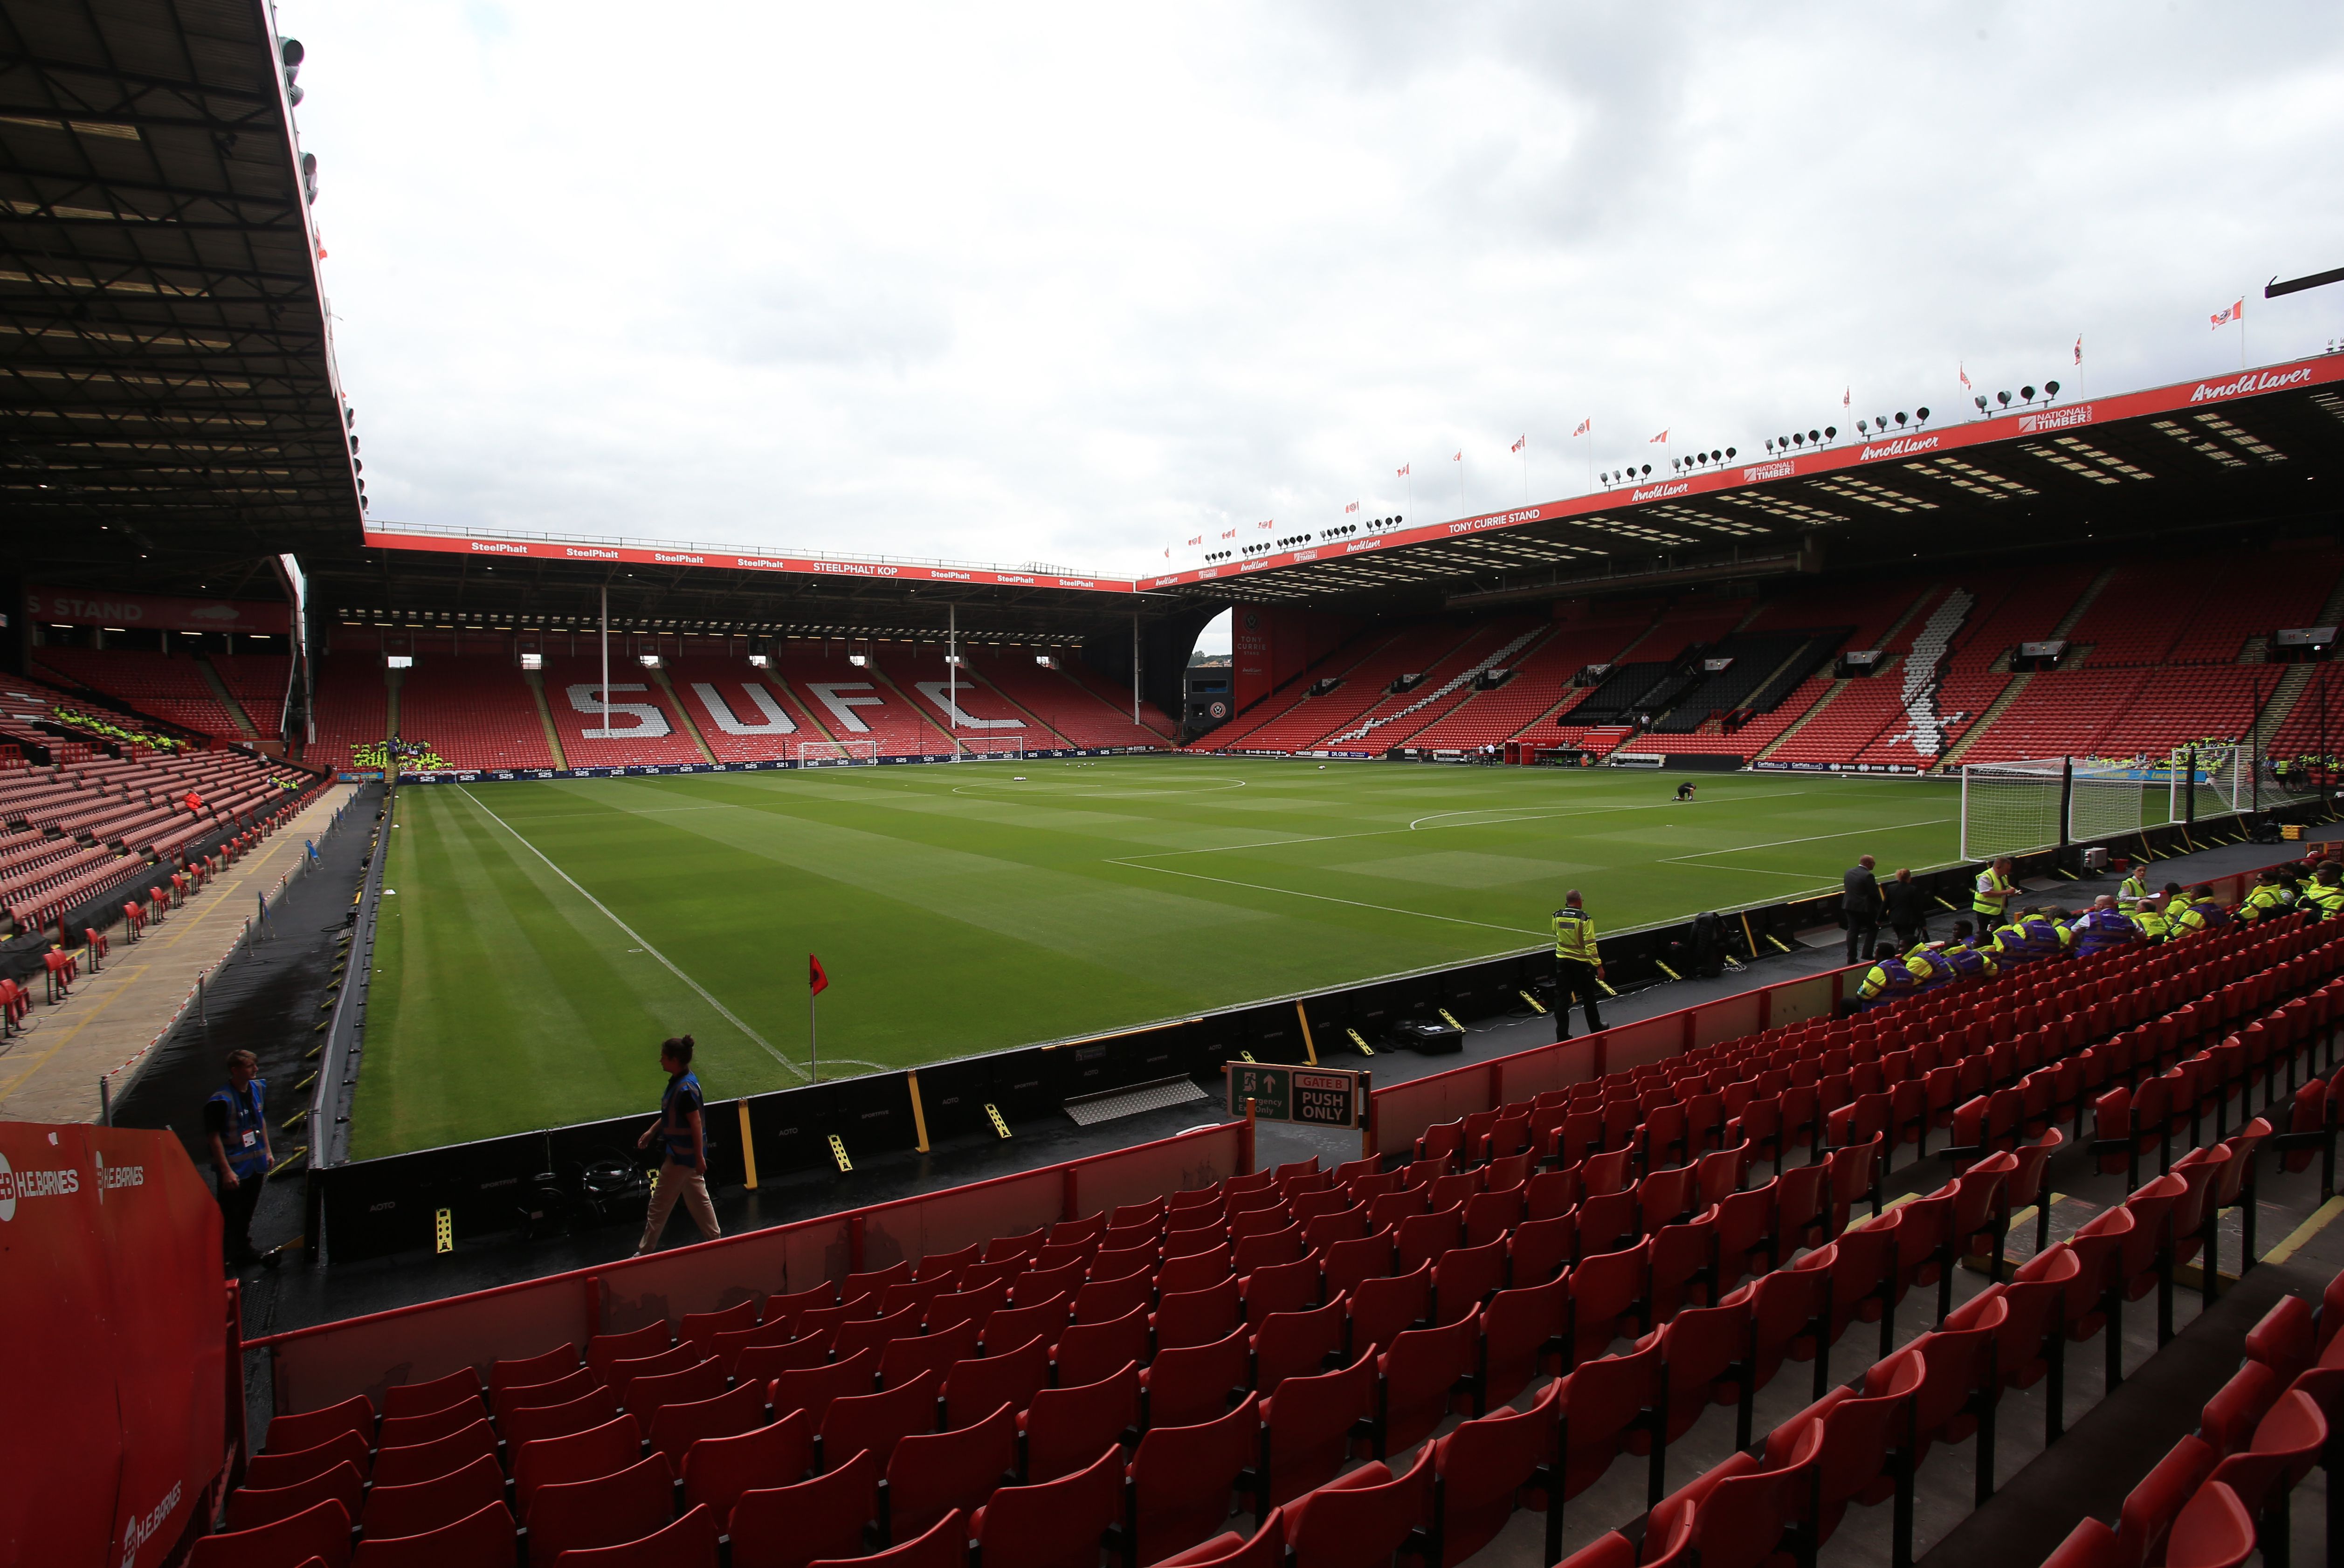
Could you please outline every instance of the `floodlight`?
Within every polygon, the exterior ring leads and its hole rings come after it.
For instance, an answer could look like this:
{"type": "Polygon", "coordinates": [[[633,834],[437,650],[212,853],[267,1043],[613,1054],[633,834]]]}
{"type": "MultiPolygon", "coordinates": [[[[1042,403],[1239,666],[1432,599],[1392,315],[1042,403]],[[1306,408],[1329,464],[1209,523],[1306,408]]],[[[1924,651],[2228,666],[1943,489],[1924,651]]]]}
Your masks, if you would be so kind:
{"type": "Polygon", "coordinates": [[[2044,388],[2044,393],[2046,398],[2056,397],[2060,389],[2060,384],[2056,379],[2046,381],[2044,388]]]}
{"type": "Polygon", "coordinates": [[[2036,389],[2031,385],[2022,386],[2021,392],[2022,400],[2031,401],[2035,396],[2036,389]]]}
{"type": "Polygon", "coordinates": [[[1835,440],[1837,433],[1835,427],[1826,426],[1824,432],[1824,438],[1835,440]]]}
{"type": "Polygon", "coordinates": [[[2008,390],[2002,390],[1995,394],[1997,400],[2000,404],[2006,407],[2009,404],[2012,395],[2008,390]]]}
{"type": "Polygon", "coordinates": [[[1925,406],[1916,410],[1915,414],[1916,421],[1924,423],[1931,417],[1931,410],[1925,406]]]}

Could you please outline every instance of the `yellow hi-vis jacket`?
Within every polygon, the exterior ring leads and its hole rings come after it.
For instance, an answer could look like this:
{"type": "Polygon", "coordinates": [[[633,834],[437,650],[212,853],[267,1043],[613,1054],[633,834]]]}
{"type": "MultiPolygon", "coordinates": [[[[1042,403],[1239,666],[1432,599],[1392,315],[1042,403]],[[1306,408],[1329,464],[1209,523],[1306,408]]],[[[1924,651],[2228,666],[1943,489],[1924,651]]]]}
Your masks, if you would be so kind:
{"type": "Polygon", "coordinates": [[[2320,919],[2334,918],[2344,912],[2344,885],[2315,882],[2307,885],[2304,892],[2304,901],[2319,911],[2320,919]]]}
{"type": "Polygon", "coordinates": [[[1991,895],[1996,894],[2007,894],[2014,891],[2013,885],[2005,879],[1992,866],[1988,866],[1976,879],[1973,905],[1974,914],[1998,921],[2005,919],[2009,898],[1991,895]]]}
{"type": "Polygon", "coordinates": [[[1555,911],[1552,921],[1555,953],[1558,959],[1577,961],[1594,966],[1601,963],[1593,919],[1583,909],[1567,906],[1555,911]]]}
{"type": "Polygon", "coordinates": [[[2289,906],[2282,888],[2272,885],[2258,885],[2248,895],[2237,910],[2238,918],[2249,923],[2286,913],[2289,906]]]}
{"type": "Polygon", "coordinates": [[[2122,900],[2136,900],[2147,896],[2148,893],[2141,874],[2137,869],[2127,875],[2120,885],[2117,896],[2122,900]]]}

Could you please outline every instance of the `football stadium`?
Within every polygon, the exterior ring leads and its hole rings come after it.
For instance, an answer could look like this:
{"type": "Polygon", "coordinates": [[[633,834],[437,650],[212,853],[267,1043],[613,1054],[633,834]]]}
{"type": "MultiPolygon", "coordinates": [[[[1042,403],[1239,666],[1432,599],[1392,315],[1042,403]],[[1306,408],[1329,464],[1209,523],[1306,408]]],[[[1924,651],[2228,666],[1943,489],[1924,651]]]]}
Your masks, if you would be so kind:
{"type": "MultiPolygon", "coordinates": [[[[314,124],[351,136],[279,10],[254,0],[0,0],[0,341],[8,347],[0,451],[0,1357],[16,1418],[0,1428],[0,1563],[145,1568],[2275,1568],[2344,1552],[2325,1491],[2344,1446],[2344,1039],[2343,339],[2316,338],[2344,271],[2274,276],[2127,384],[2083,390],[2084,340],[1961,390],[1747,423],[1748,435],[1581,449],[1492,508],[1395,470],[1400,500],[1183,511],[1142,572],[1039,563],[1014,528],[876,529],[850,486],[674,537],[603,504],[512,509],[511,485],[580,495],[543,452],[428,453],[363,427],[362,392],[460,404],[475,361],[419,393],[327,247],[314,124]],[[493,504],[386,473],[469,474],[493,504]]],[[[454,317],[498,301],[455,189],[445,210],[349,215],[354,238],[470,258],[454,317]]],[[[400,152],[432,160],[444,118],[389,54],[400,152]]],[[[1194,493],[1313,460],[1266,436],[1194,493]]],[[[682,397],[692,466],[723,467],[722,423],[682,397]]],[[[668,389],[588,483],[622,490],[668,389]]],[[[854,330],[920,327],[876,281],[854,330]]],[[[484,116],[542,116],[512,78],[484,116]]],[[[1913,307],[1953,342],[1960,306],[1913,307]]]]}

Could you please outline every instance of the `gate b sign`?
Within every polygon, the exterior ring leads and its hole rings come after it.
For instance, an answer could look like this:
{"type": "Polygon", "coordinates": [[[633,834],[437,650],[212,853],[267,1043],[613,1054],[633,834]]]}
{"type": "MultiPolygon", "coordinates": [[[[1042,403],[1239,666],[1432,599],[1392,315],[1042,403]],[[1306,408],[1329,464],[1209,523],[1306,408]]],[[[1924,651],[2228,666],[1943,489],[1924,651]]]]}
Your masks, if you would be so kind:
{"type": "Polygon", "coordinates": [[[1242,1116],[1248,1099],[1254,1100],[1256,1118],[1338,1128],[1356,1128],[1362,1125],[1369,1096],[1370,1074],[1363,1071],[1237,1062],[1226,1064],[1229,1113],[1242,1116]]]}

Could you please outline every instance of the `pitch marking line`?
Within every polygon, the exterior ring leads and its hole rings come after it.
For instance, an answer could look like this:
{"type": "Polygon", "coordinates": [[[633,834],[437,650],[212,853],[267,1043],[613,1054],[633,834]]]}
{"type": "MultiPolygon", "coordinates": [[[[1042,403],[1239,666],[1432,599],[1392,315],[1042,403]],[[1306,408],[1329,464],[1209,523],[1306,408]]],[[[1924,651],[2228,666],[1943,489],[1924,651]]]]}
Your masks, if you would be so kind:
{"type": "MultiPolygon", "coordinates": [[[[1184,855],[1241,852],[1296,845],[1341,841],[1422,831],[1500,825],[1512,822],[1576,818],[1621,812],[1667,808],[1679,804],[1695,804],[1671,801],[1548,811],[1478,822],[1443,823],[1440,818],[1506,811],[1520,811],[1519,807],[1493,807],[1438,814],[1412,820],[1407,826],[1339,835],[1313,835],[1178,851],[1151,852],[1130,859],[1151,859],[1184,855]],[[1434,828],[1424,828],[1424,824],[1440,824],[1434,828]]],[[[1813,794],[1810,790],[1768,791],[1760,795],[1735,795],[1734,800],[1813,794]]]]}
{"type": "Polygon", "coordinates": [[[811,1076],[729,1009],[712,995],[573,879],[537,846],[472,794],[468,785],[459,784],[459,789],[478,810],[491,819],[547,865],[551,871],[607,918],[747,1037],[801,1079],[811,1076]]]}
{"type": "Polygon", "coordinates": [[[1363,902],[1271,885],[1238,881],[1141,864],[1136,859],[1108,859],[1107,864],[1296,897],[1311,899],[1414,917],[1536,936],[1548,936],[1544,931],[1505,926],[1493,924],[1363,902]]]}
{"type": "Polygon", "coordinates": [[[1883,824],[1839,833],[1764,843],[1730,846],[1716,851],[1700,852],[1663,858],[1662,864],[1697,860],[1715,855],[1828,840],[1867,834],[1891,832],[1925,825],[1936,825],[1955,820],[1952,816],[1896,824],[1883,824]]]}

